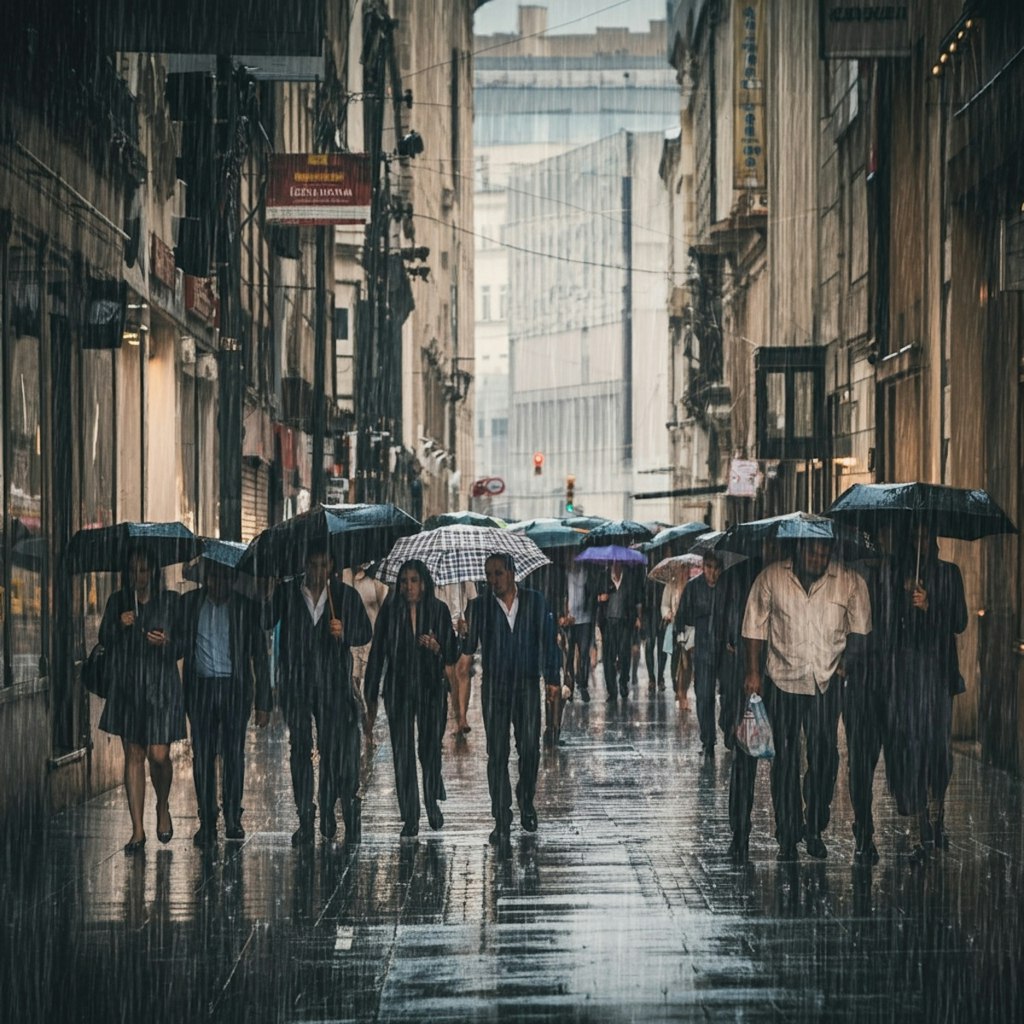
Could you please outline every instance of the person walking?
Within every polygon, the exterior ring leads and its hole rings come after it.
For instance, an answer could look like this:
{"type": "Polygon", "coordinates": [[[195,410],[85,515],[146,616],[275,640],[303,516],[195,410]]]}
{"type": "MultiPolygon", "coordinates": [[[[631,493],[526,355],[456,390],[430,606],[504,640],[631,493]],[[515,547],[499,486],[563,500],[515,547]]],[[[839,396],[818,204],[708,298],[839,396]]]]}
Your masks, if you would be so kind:
{"type": "MultiPolygon", "coordinates": [[[[457,737],[469,735],[471,727],[468,721],[468,711],[472,690],[472,657],[468,655],[461,655],[454,665],[446,665],[445,670],[451,693],[451,708],[455,723],[451,734],[457,737]]],[[[436,596],[448,607],[453,628],[464,616],[468,602],[476,596],[476,585],[471,580],[444,585],[436,588],[436,596]]]]}
{"type": "MultiPolygon", "coordinates": [[[[755,579],[746,605],[742,630],[746,657],[745,694],[762,694],[773,732],[775,752],[771,768],[771,784],[780,862],[797,859],[797,843],[805,839],[808,855],[821,859],[828,855],[821,835],[828,824],[838,765],[837,728],[842,693],[837,678],[845,675],[844,655],[851,661],[863,656],[864,639],[871,631],[871,612],[867,588],[861,576],[833,560],[830,542],[819,540],[797,540],[793,557],[769,564],[755,579]],[[801,732],[807,741],[807,766],[801,795],[800,764],[801,732]]],[[[733,832],[731,853],[736,862],[746,861],[756,761],[738,749],[734,753],[730,790],[730,815],[733,832]]]]}
{"type": "Polygon", "coordinates": [[[144,821],[145,797],[145,768],[147,761],[156,798],[157,836],[165,844],[173,838],[173,823],[169,809],[169,794],[173,779],[173,766],[170,755],[170,744],[187,736],[181,681],[173,637],[178,616],[177,595],[162,589],[161,573],[156,558],[146,548],[133,548],[127,552],[120,588],[109,597],[99,629],[99,640],[104,649],[111,686],[98,727],[121,738],[124,757],[123,779],[132,825],[132,836],[123,849],[129,855],[143,850],[146,840],[144,821]]]}
{"type": "Polygon", "coordinates": [[[604,676],[607,692],[606,703],[615,703],[620,695],[625,701],[629,692],[633,639],[642,626],[644,577],[642,571],[613,560],[605,575],[598,596],[598,620],[602,635],[604,676]]]}
{"type": "Polygon", "coordinates": [[[570,558],[566,568],[566,605],[562,625],[566,635],[565,676],[568,684],[575,694],[578,690],[582,703],[590,703],[589,681],[591,668],[591,650],[594,640],[594,620],[596,613],[598,582],[593,569],[570,558]]]}
{"type": "Polygon", "coordinates": [[[892,682],[889,687],[888,734],[886,745],[886,768],[889,787],[901,814],[917,816],[920,837],[911,854],[912,863],[923,861],[931,850],[949,847],[943,807],[952,769],[952,698],[965,689],[959,669],[955,637],[967,627],[967,612],[962,579],[958,566],[939,559],[937,543],[926,524],[918,524],[899,553],[896,572],[892,648],[894,653],[892,682]]]}
{"type": "Polygon", "coordinates": [[[184,697],[191,728],[194,785],[196,790],[199,827],[192,840],[197,847],[207,847],[216,842],[218,817],[216,759],[221,754],[221,789],[226,839],[241,842],[246,836],[242,825],[246,729],[255,703],[255,724],[260,728],[267,726],[273,705],[266,634],[262,627],[260,607],[234,590],[236,574],[229,566],[203,558],[203,586],[184,595],[180,601],[179,653],[184,660],[184,697]]]}
{"type": "Polygon", "coordinates": [[[300,823],[291,840],[295,846],[312,842],[316,807],[313,801],[312,724],[316,723],[319,771],[320,834],[331,841],[337,833],[336,804],[341,801],[347,842],[359,841],[359,813],[358,798],[361,708],[352,686],[352,647],[371,642],[373,632],[361,599],[355,589],[331,577],[332,559],[327,549],[311,549],[307,555],[304,576],[280,586],[273,595],[272,622],[279,625],[279,700],[289,732],[292,786],[300,823]]]}
{"type": "Polygon", "coordinates": [[[522,829],[534,833],[539,825],[534,804],[540,755],[540,680],[542,675],[547,686],[558,685],[561,666],[552,613],[540,592],[516,585],[514,559],[507,553],[494,553],[486,559],[485,574],[490,592],[471,600],[459,629],[464,635],[463,651],[470,654],[482,648],[482,703],[487,746],[487,772],[492,814],[496,823],[489,840],[506,852],[510,836],[512,797],[508,766],[510,751],[510,724],[514,732],[520,771],[516,791],[522,829]]]}
{"type": "Polygon", "coordinates": [[[456,662],[461,652],[448,607],[435,596],[433,582],[425,563],[410,559],[399,568],[396,592],[383,603],[374,630],[365,679],[364,694],[370,725],[376,720],[379,696],[383,693],[390,734],[398,802],[403,824],[401,837],[415,837],[419,831],[420,805],[416,766],[417,752],[422,770],[424,801],[431,830],[443,828],[444,819],[438,801],[444,797],[441,779],[441,745],[447,712],[447,682],[443,668],[456,662]]]}

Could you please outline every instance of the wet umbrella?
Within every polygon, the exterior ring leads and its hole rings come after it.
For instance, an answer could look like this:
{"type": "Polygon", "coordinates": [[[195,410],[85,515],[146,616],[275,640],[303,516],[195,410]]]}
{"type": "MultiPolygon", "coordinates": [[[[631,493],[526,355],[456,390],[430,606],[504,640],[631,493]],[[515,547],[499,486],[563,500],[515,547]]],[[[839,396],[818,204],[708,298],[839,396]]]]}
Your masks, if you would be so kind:
{"type": "Polygon", "coordinates": [[[641,523],[629,520],[611,520],[597,526],[590,530],[584,542],[585,547],[608,545],[624,545],[651,540],[654,534],[652,530],[641,523]]]}
{"type": "Polygon", "coordinates": [[[524,534],[536,543],[541,549],[574,548],[580,547],[586,535],[586,531],[566,526],[562,520],[551,518],[536,518],[516,523],[508,528],[511,532],[524,534]]]}
{"type": "Polygon", "coordinates": [[[592,515],[578,515],[564,518],[560,521],[565,525],[574,528],[579,528],[590,531],[611,521],[605,517],[592,515]]]}
{"type": "Polygon", "coordinates": [[[642,552],[634,548],[629,548],[618,545],[589,546],[576,556],[575,561],[584,563],[603,564],[609,564],[616,562],[646,565],[646,557],[642,552]]]}
{"type": "Polygon", "coordinates": [[[878,556],[878,550],[867,537],[855,530],[847,529],[828,517],[802,512],[796,512],[733,525],[715,542],[715,550],[733,552],[750,557],[760,556],[764,542],[779,541],[819,540],[839,544],[843,559],[851,560],[878,556]]]}
{"type": "MultiPolygon", "coordinates": [[[[704,555],[692,552],[681,555],[662,559],[648,574],[648,578],[661,583],[671,583],[681,576],[688,575],[691,569],[703,566],[704,555]]],[[[746,560],[745,556],[723,550],[716,550],[715,553],[724,572],[739,563],[746,560]]]]}
{"type": "Polygon", "coordinates": [[[399,538],[416,532],[421,528],[416,520],[392,504],[322,505],[269,528],[252,540],[236,567],[241,571],[260,576],[287,577],[303,573],[308,551],[326,548],[332,552],[336,568],[367,563],[383,556],[399,538]]]}
{"type": "Polygon", "coordinates": [[[649,541],[641,545],[641,550],[663,556],[674,553],[682,554],[689,550],[695,537],[710,531],[710,527],[706,523],[694,522],[689,522],[676,526],[669,527],[660,531],[649,541]]]}
{"type": "Polygon", "coordinates": [[[87,528],[79,531],[71,538],[66,551],[67,566],[71,572],[121,571],[127,551],[141,549],[152,555],[160,567],[190,560],[202,553],[203,541],[180,522],[130,522],[108,526],[87,528]]]}
{"type": "Polygon", "coordinates": [[[486,577],[484,568],[487,557],[495,553],[510,553],[515,560],[517,581],[550,561],[533,541],[523,534],[504,529],[455,525],[442,527],[398,540],[390,553],[374,570],[374,575],[386,583],[395,583],[401,564],[410,559],[419,559],[426,564],[436,585],[441,586],[464,581],[483,581],[486,577]]]}
{"type": "Polygon", "coordinates": [[[926,523],[934,535],[963,540],[974,540],[989,535],[1018,532],[1016,527],[986,491],[979,489],[964,489],[928,483],[915,482],[888,484],[854,484],[837,499],[827,512],[830,517],[874,531],[884,523],[926,523]]]}
{"type": "Polygon", "coordinates": [[[251,575],[237,571],[238,564],[248,547],[245,543],[212,538],[203,538],[203,551],[201,557],[185,567],[182,574],[185,579],[205,585],[207,567],[210,563],[224,566],[234,571],[234,589],[250,600],[263,600],[267,595],[261,588],[261,584],[251,575]]]}
{"type": "Polygon", "coordinates": [[[440,527],[457,525],[464,526],[494,528],[504,528],[508,526],[505,520],[474,511],[468,510],[446,512],[431,516],[423,523],[423,530],[432,530],[440,527]]]}

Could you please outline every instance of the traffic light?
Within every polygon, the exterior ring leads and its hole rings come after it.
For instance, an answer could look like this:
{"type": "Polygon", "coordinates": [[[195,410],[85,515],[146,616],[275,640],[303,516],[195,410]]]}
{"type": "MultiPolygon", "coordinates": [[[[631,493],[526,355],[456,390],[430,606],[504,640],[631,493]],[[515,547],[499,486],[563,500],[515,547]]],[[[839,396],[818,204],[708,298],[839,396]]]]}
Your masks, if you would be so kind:
{"type": "Polygon", "coordinates": [[[544,456],[542,452],[536,451],[533,456],[534,475],[541,475],[543,470],[544,456]]]}
{"type": "Polygon", "coordinates": [[[565,509],[566,513],[571,514],[575,512],[574,495],[575,476],[570,474],[566,478],[565,509]]]}

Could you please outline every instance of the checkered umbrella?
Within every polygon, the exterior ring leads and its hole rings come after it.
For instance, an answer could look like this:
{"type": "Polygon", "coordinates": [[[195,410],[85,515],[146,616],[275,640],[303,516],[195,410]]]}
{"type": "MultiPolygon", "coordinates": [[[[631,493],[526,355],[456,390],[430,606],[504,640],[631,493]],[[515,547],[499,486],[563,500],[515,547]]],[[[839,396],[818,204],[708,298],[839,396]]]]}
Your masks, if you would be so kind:
{"type": "Polygon", "coordinates": [[[501,529],[464,526],[446,526],[398,540],[387,557],[376,566],[373,575],[387,583],[396,583],[400,566],[409,559],[419,559],[426,564],[436,586],[442,586],[457,582],[485,580],[484,566],[488,556],[497,553],[511,554],[515,561],[516,579],[522,581],[529,573],[551,562],[534,542],[523,534],[501,529]]]}

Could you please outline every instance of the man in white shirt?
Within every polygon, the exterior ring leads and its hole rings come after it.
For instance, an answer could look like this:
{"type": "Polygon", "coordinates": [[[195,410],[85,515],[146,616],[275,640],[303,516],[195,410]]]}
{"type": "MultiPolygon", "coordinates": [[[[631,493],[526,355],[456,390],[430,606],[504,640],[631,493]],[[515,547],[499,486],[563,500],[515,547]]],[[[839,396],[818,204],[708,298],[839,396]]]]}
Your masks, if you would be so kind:
{"type": "MultiPolygon", "coordinates": [[[[821,859],[828,855],[821,834],[828,824],[838,766],[837,727],[842,692],[837,677],[844,676],[843,658],[862,655],[864,637],[871,632],[870,599],[862,576],[831,560],[831,546],[826,540],[797,541],[793,558],[772,563],[757,576],[748,598],[742,628],[746,658],[745,693],[762,695],[773,729],[775,752],[770,773],[780,862],[797,859],[796,844],[804,838],[808,854],[821,859]],[[801,730],[806,738],[808,763],[801,794],[800,765],[801,730]]],[[[736,861],[746,861],[756,761],[737,749],[733,763],[730,797],[730,816],[734,834],[731,852],[736,861]]]]}

